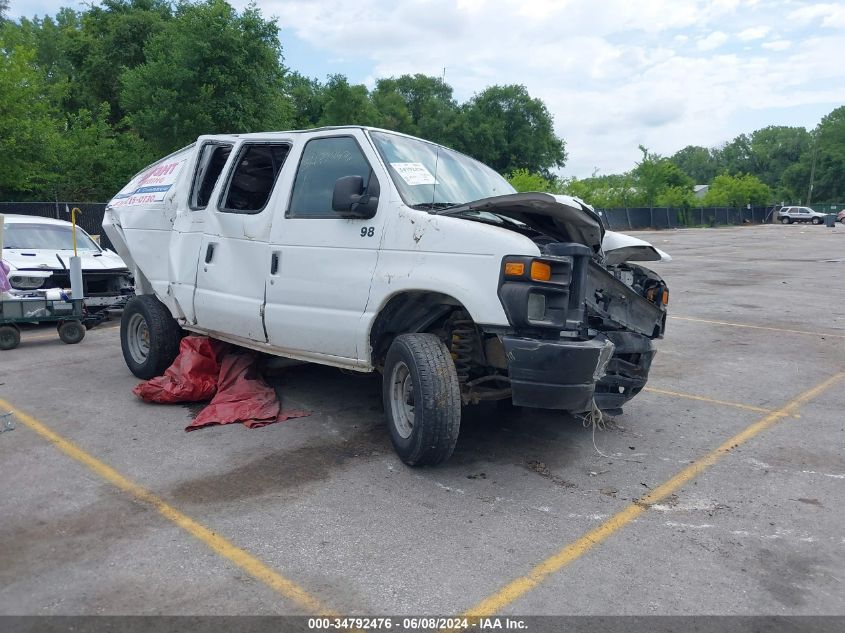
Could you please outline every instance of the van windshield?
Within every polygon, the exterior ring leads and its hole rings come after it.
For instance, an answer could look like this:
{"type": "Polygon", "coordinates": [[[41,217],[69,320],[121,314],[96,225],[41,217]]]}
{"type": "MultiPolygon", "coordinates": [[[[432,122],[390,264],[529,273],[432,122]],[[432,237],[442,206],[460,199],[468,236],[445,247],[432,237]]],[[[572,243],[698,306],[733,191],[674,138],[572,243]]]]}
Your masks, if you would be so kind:
{"type": "Polygon", "coordinates": [[[490,197],[515,193],[515,189],[501,176],[490,168],[477,161],[457,152],[429,142],[383,132],[370,132],[370,136],[389,169],[391,177],[404,201],[408,206],[426,209],[442,208],[490,197]]]}
{"type": "MultiPolygon", "coordinates": [[[[36,223],[13,223],[4,225],[4,247],[8,249],[55,250],[73,250],[72,230],[71,226],[36,223]]],[[[100,249],[88,235],[85,231],[77,226],[77,250],[82,251],[100,252],[100,249]]]]}

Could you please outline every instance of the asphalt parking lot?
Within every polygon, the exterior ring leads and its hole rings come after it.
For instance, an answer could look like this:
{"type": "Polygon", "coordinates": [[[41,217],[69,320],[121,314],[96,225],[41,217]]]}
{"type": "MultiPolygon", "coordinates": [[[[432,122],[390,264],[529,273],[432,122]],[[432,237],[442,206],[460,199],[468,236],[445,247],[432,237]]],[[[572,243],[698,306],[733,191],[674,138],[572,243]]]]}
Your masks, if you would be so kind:
{"type": "Polygon", "coordinates": [[[674,261],[654,265],[671,287],[669,326],[652,369],[649,388],[595,435],[579,421],[557,413],[529,410],[505,412],[491,405],[466,410],[455,457],[439,468],[409,469],[394,455],[382,419],[379,380],[317,366],[290,367],[279,376],[286,407],[311,410],[311,416],[251,430],[238,425],[183,432],[192,412],[187,407],[145,405],[130,393],[137,381],[124,366],[115,322],[93,329],[79,346],[63,345],[50,327],[29,330],[16,350],[0,353],[0,413],[13,408],[17,428],[0,436],[0,614],[300,614],[327,611],[352,614],[460,614],[468,611],[511,614],[845,614],[845,228],[779,225],[636,233],[673,255],[674,261]]]}

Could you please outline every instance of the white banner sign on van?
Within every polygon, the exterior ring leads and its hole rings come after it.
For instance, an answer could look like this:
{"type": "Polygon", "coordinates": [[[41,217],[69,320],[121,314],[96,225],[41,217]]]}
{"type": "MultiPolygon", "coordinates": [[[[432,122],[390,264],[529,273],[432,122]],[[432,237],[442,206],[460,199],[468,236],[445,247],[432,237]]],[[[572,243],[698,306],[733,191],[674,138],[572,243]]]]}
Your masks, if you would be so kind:
{"type": "Polygon", "coordinates": [[[138,175],[110,201],[109,206],[113,208],[148,204],[162,201],[175,182],[186,160],[182,159],[156,165],[138,175]]]}
{"type": "Polygon", "coordinates": [[[399,162],[389,163],[408,185],[414,186],[419,185],[434,185],[439,184],[431,173],[422,163],[417,162],[405,163],[399,162]]]}

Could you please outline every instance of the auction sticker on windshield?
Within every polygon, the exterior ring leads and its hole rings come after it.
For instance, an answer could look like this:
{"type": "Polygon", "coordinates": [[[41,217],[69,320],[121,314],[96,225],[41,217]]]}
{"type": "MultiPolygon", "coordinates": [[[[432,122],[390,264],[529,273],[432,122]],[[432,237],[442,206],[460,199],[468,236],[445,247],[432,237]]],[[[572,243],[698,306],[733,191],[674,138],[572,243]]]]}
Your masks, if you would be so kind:
{"type": "Polygon", "coordinates": [[[418,162],[407,163],[401,162],[389,163],[408,185],[414,186],[419,185],[434,185],[438,184],[435,178],[423,164],[418,162]]]}
{"type": "Polygon", "coordinates": [[[167,192],[171,189],[177,178],[186,159],[182,159],[156,165],[138,175],[110,201],[109,206],[113,208],[153,203],[163,201],[167,192]]]}

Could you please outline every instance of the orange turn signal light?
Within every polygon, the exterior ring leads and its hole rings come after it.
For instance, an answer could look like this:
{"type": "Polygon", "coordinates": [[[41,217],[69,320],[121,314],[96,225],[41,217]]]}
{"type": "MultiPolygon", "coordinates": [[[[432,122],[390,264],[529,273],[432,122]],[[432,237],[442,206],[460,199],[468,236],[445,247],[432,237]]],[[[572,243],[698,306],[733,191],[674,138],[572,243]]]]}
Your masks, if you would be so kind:
{"type": "Polygon", "coordinates": [[[531,272],[530,276],[532,280],[539,281],[550,281],[551,277],[551,266],[546,263],[538,261],[533,261],[531,264],[531,272]]]}
{"type": "Polygon", "coordinates": [[[525,271],[525,264],[521,262],[506,262],[504,269],[504,274],[507,276],[523,276],[525,271]]]}
{"type": "Polygon", "coordinates": [[[663,305],[668,305],[669,301],[669,292],[668,290],[664,290],[662,296],[662,301],[663,305]]]}

